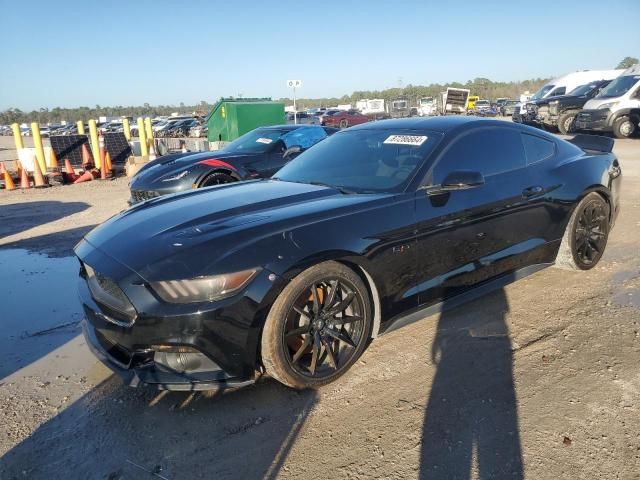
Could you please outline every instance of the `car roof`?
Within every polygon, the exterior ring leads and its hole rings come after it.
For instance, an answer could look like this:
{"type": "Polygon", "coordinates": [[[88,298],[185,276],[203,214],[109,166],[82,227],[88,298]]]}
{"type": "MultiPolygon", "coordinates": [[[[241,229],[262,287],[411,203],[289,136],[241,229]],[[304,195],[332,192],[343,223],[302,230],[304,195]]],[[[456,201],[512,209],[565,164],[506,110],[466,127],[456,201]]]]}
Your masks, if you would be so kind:
{"type": "MultiPolygon", "coordinates": [[[[356,126],[350,127],[349,130],[358,129],[386,129],[391,128],[414,129],[427,129],[444,133],[462,126],[482,121],[493,121],[489,119],[467,116],[449,115],[451,116],[442,116],[425,118],[423,117],[416,117],[397,119],[383,120],[374,122],[370,122],[356,126]]],[[[502,124],[507,122],[497,121],[493,122],[502,124]]]]}
{"type": "Polygon", "coordinates": [[[425,130],[442,133],[446,135],[450,133],[454,135],[458,132],[471,128],[481,126],[491,126],[509,129],[515,129],[523,132],[545,137],[555,141],[558,137],[530,126],[506,121],[480,117],[451,115],[452,116],[443,116],[426,118],[416,117],[369,122],[359,125],[351,127],[343,131],[348,131],[368,129],[390,129],[425,130]]]}
{"type": "Polygon", "coordinates": [[[294,130],[300,128],[322,128],[318,125],[306,124],[286,124],[284,125],[274,125],[258,127],[256,128],[267,129],[292,130],[294,130]]]}

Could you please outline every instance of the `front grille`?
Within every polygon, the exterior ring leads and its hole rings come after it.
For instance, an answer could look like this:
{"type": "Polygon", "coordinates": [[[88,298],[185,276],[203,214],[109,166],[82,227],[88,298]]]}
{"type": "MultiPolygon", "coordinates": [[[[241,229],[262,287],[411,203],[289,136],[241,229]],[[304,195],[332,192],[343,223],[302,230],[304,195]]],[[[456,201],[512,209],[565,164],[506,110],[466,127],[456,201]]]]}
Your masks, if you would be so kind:
{"type": "Polygon", "coordinates": [[[155,191],[139,191],[131,190],[131,196],[133,203],[137,203],[154,198],[159,197],[159,193],[155,191]]]}

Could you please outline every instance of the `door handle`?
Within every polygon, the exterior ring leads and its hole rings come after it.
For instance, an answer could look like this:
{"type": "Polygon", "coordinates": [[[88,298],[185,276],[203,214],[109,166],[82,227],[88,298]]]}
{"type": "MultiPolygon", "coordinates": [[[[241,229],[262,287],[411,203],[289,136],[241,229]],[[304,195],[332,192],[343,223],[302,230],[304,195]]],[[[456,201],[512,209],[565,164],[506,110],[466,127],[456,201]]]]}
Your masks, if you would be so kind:
{"type": "Polygon", "coordinates": [[[524,198],[529,198],[542,194],[544,190],[542,186],[530,186],[532,187],[525,188],[522,192],[523,199],[524,198]]]}

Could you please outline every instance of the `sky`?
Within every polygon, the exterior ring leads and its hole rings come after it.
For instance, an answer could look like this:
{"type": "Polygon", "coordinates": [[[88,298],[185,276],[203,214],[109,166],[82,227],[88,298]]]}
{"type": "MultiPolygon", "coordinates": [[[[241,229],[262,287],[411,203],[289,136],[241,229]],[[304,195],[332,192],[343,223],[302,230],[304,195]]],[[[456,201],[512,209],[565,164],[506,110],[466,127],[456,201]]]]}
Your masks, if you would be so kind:
{"type": "Polygon", "coordinates": [[[500,81],[553,77],[581,69],[611,69],[625,56],[640,57],[640,0],[431,1],[325,0],[230,0],[88,0],[0,0],[0,111],[10,107],[26,110],[59,107],[196,103],[205,100],[212,103],[222,96],[291,97],[286,80],[302,80],[298,96],[309,98],[340,96],[354,91],[467,80],[479,77],[500,81]]]}

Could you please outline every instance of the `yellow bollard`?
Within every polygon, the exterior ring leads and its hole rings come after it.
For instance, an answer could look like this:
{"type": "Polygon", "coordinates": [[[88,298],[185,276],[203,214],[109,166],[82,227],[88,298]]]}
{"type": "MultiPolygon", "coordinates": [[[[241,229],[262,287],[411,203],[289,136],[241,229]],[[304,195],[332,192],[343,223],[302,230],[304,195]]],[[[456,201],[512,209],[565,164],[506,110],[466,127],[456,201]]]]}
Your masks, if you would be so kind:
{"type": "Polygon", "coordinates": [[[138,133],[140,144],[141,152],[141,156],[145,157],[148,156],[148,147],[145,129],[144,121],[142,117],[137,118],[138,133]]]}
{"type": "Polygon", "coordinates": [[[131,140],[131,132],[130,128],[129,119],[128,118],[124,118],[123,121],[123,129],[126,140],[129,141],[131,140]]]}
{"type": "Polygon", "coordinates": [[[147,142],[150,147],[153,143],[153,133],[152,128],[151,121],[149,117],[144,118],[145,127],[145,131],[147,138],[147,142]]]}
{"type": "Polygon", "coordinates": [[[93,157],[96,168],[100,169],[100,156],[98,136],[96,121],[94,119],[90,119],[89,122],[90,140],[92,152],[93,157]]]}
{"type": "Polygon", "coordinates": [[[83,135],[85,134],[84,123],[83,121],[77,121],[77,134],[79,135],[83,135]]]}
{"type": "Polygon", "coordinates": [[[23,143],[19,124],[15,123],[11,125],[11,126],[13,133],[16,150],[20,151],[23,147],[23,143]]]}
{"type": "Polygon", "coordinates": [[[36,151],[36,158],[42,173],[44,173],[47,171],[45,158],[42,140],[38,123],[34,122],[31,124],[31,128],[34,144],[36,151]]]}

